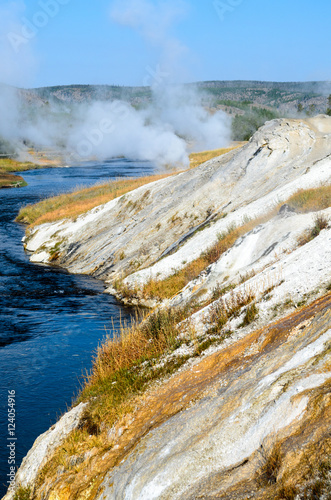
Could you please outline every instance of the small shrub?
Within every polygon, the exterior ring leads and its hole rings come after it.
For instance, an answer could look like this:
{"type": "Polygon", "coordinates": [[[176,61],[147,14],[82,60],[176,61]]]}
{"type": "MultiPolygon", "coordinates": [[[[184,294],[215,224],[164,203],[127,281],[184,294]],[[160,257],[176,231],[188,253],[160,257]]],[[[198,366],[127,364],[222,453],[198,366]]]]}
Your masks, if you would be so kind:
{"type": "Polygon", "coordinates": [[[312,230],[312,236],[314,237],[318,236],[320,232],[328,227],[328,220],[324,215],[320,215],[320,214],[316,216],[315,220],[315,224],[312,230]]]}
{"type": "Polygon", "coordinates": [[[238,141],[248,141],[257,130],[267,121],[277,118],[278,116],[277,112],[269,109],[263,108],[252,107],[242,115],[238,115],[233,119],[232,124],[232,139],[238,141]]]}
{"type": "Polygon", "coordinates": [[[281,486],[280,486],[277,492],[277,499],[280,500],[295,500],[296,497],[298,493],[298,489],[295,485],[291,484],[285,484],[281,486]]]}

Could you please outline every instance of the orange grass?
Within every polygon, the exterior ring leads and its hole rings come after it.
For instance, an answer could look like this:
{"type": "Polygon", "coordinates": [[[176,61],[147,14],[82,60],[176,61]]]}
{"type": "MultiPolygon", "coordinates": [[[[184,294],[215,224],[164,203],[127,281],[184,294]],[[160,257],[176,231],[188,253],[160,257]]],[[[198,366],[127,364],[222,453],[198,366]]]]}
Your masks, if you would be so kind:
{"type": "Polygon", "coordinates": [[[239,143],[241,144],[237,145],[227,148],[223,148],[215,150],[205,151],[196,153],[192,153],[189,155],[190,163],[190,168],[194,168],[202,164],[207,161],[219,156],[223,155],[231,151],[240,147],[246,143],[239,143]]]}

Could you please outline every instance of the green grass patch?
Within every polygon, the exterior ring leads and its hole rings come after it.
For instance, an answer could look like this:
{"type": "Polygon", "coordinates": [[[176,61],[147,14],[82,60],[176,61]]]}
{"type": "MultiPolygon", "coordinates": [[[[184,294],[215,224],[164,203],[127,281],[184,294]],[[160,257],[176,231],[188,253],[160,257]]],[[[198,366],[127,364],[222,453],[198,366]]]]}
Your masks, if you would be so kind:
{"type": "Polygon", "coordinates": [[[43,168],[43,166],[30,162],[21,162],[8,158],[1,158],[0,161],[0,171],[5,172],[18,172],[30,170],[38,168],[43,168]]]}

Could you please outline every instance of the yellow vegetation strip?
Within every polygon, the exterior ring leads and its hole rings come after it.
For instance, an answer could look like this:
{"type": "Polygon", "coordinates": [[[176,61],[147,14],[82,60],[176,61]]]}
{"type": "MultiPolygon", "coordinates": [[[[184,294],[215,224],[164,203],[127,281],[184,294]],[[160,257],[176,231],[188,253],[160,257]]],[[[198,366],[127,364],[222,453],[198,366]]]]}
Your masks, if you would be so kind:
{"type": "Polygon", "coordinates": [[[235,145],[228,148],[223,148],[215,150],[210,150],[196,153],[192,153],[189,155],[190,163],[190,168],[194,168],[214,158],[225,154],[230,152],[243,146],[247,142],[242,142],[240,143],[235,145]]]}

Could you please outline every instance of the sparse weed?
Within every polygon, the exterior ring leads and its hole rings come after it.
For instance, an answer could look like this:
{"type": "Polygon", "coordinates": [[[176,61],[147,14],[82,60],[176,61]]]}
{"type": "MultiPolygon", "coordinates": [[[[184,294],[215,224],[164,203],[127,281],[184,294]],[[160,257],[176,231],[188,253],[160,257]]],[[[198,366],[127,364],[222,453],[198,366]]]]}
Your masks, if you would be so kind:
{"type": "Polygon", "coordinates": [[[219,334],[222,329],[228,320],[239,315],[243,307],[251,303],[255,298],[253,294],[249,291],[238,291],[236,292],[232,292],[226,300],[222,299],[215,302],[211,307],[211,311],[210,316],[207,320],[208,334],[219,334]]]}

